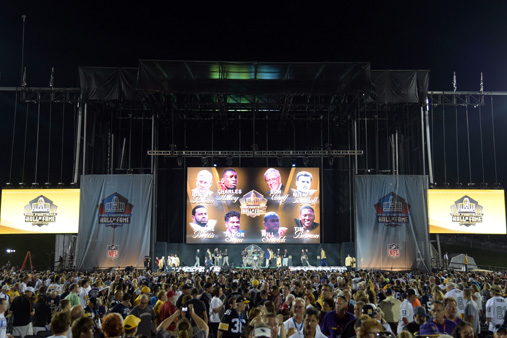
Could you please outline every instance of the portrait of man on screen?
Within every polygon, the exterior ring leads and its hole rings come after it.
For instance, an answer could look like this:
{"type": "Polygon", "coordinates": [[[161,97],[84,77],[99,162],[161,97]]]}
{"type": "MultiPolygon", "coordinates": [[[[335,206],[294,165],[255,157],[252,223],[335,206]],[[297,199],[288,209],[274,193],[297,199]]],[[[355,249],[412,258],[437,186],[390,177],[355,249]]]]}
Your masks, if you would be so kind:
{"type": "Polygon", "coordinates": [[[196,177],[196,188],[192,189],[192,195],[194,199],[198,197],[212,197],[214,193],[210,190],[212,183],[212,174],[210,171],[206,170],[202,170],[200,171],[199,171],[196,177]]]}
{"type": "Polygon", "coordinates": [[[208,211],[204,205],[196,205],[192,210],[192,221],[190,225],[194,231],[201,232],[211,232],[215,231],[216,220],[210,219],[208,217],[208,211]]]}
{"type": "Polygon", "coordinates": [[[223,234],[223,238],[225,242],[234,243],[238,243],[244,240],[245,231],[241,229],[240,219],[241,215],[238,211],[228,211],[224,217],[226,230],[223,234]]]}
{"type": "Polygon", "coordinates": [[[292,189],[293,197],[308,197],[313,196],[316,192],[316,190],[312,189],[311,190],[312,179],[313,181],[313,176],[310,172],[306,171],[300,171],[296,176],[296,189],[292,189]]]}
{"type": "Polygon", "coordinates": [[[319,239],[320,235],[319,223],[315,222],[315,212],[313,207],[307,205],[300,208],[299,217],[294,219],[296,225],[294,229],[295,234],[293,239],[319,239]]]}

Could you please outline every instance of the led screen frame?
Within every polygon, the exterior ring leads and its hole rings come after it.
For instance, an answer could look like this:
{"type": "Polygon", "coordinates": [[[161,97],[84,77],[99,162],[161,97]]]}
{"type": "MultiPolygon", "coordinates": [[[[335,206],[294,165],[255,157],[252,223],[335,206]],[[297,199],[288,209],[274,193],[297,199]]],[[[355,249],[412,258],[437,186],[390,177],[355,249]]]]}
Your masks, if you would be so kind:
{"type": "Polygon", "coordinates": [[[473,189],[428,189],[428,210],[429,230],[430,234],[506,234],[505,201],[504,190],[498,189],[493,190],[473,189]]]}
{"type": "Polygon", "coordinates": [[[1,206],[0,234],[51,234],[78,233],[79,225],[80,189],[2,189],[1,206]]]}
{"type": "Polygon", "coordinates": [[[321,240],[321,219],[320,208],[321,192],[320,171],[318,167],[307,168],[291,167],[287,168],[219,167],[188,167],[187,172],[186,244],[223,244],[300,243],[319,244],[321,240]],[[279,228],[277,229],[276,219],[279,219],[279,228]],[[236,226],[239,217],[239,232],[236,226]]]}

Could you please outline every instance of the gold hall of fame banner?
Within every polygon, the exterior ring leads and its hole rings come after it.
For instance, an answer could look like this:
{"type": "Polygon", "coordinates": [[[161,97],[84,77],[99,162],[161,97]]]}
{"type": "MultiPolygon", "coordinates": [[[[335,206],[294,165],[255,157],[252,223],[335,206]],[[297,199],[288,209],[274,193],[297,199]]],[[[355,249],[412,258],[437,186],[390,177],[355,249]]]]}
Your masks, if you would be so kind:
{"type": "Polygon", "coordinates": [[[428,208],[429,232],[439,234],[506,234],[505,201],[504,190],[500,189],[491,190],[471,189],[428,189],[428,208]]]}
{"type": "Polygon", "coordinates": [[[2,189],[0,234],[45,234],[54,233],[58,234],[67,233],[77,233],[79,226],[80,189],[2,189]]]}
{"type": "Polygon", "coordinates": [[[316,244],[320,243],[321,234],[320,195],[321,191],[320,168],[300,168],[296,167],[286,168],[276,167],[272,168],[212,167],[190,167],[187,171],[186,243],[222,243],[226,244],[259,243],[303,243],[316,244]]]}

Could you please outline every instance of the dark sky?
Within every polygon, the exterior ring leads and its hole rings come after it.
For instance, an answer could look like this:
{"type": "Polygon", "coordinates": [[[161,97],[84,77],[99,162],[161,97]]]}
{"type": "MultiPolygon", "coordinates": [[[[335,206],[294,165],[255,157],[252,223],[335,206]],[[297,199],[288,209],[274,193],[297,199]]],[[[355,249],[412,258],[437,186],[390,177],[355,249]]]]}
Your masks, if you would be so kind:
{"type": "Polygon", "coordinates": [[[21,59],[22,15],[26,13],[25,63],[28,69],[28,85],[33,86],[47,86],[51,67],[55,67],[55,86],[78,86],[77,66],[137,66],[137,59],[266,61],[294,61],[371,62],[373,69],[431,69],[430,90],[451,90],[452,71],[458,72],[458,90],[478,90],[481,70],[485,77],[485,90],[506,90],[504,80],[507,76],[507,42],[507,21],[504,17],[507,12],[507,2],[501,1],[476,2],[466,1],[376,1],[372,2],[336,1],[329,5],[322,5],[318,2],[297,3],[284,1],[235,3],[231,4],[216,2],[204,5],[196,2],[165,2],[155,5],[150,2],[128,3],[56,1],[49,4],[43,1],[7,1],[2,7],[0,14],[0,86],[19,85],[21,59]]]}

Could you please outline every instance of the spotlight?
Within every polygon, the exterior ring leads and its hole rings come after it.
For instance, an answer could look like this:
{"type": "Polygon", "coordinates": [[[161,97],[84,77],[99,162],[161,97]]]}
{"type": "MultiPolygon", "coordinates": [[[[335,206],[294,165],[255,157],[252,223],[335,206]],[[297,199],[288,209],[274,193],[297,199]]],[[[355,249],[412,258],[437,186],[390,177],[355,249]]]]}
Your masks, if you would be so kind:
{"type": "Polygon", "coordinates": [[[334,157],[330,156],[329,158],[328,156],[328,162],[331,167],[334,163],[334,157]]]}
{"type": "Polygon", "coordinates": [[[456,182],[455,185],[456,188],[461,188],[462,186],[462,182],[456,182]]]}
{"type": "Polygon", "coordinates": [[[45,182],[44,184],[45,188],[50,188],[52,185],[52,183],[50,182],[45,182]]]}
{"type": "Polygon", "coordinates": [[[73,182],[71,184],[70,182],[70,186],[73,188],[76,188],[78,186],[78,182],[73,182]]]}
{"type": "Polygon", "coordinates": [[[438,186],[437,182],[432,182],[434,183],[430,183],[430,188],[437,188],[438,186]]]}
{"type": "Polygon", "coordinates": [[[39,183],[37,182],[33,182],[32,185],[32,187],[38,187],[39,185],[39,183]]]}
{"type": "Polygon", "coordinates": [[[228,156],[226,159],[226,165],[230,167],[230,165],[231,167],[233,163],[233,159],[232,156],[228,156]]]}
{"type": "Polygon", "coordinates": [[[214,163],[213,166],[216,167],[217,167],[217,163],[214,163]]]}
{"type": "Polygon", "coordinates": [[[57,185],[58,188],[63,188],[65,184],[66,183],[60,182],[58,182],[57,185]]]}
{"type": "Polygon", "coordinates": [[[13,185],[9,182],[8,182],[4,184],[6,185],[5,186],[8,188],[12,186],[13,185]]]}
{"type": "Polygon", "coordinates": [[[303,162],[305,166],[309,166],[308,165],[310,161],[308,156],[306,156],[303,158],[303,162]]]}
{"type": "Polygon", "coordinates": [[[471,182],[470,182],[467,184],[469,188],[474,188],[475,187],[475,183],[471,182]]]}
{"type": "Polygon", "coordinates": [[[283,158],[282,156],[278,156],[277,159],[278,166],[281,166],[279,167],[283,166],[283,158]]]}
{"type": "Polygon", "coordinates": [[[208,163],[208,158],[206,156],[202,156],[204,157],[201,157],[201,162],[203,166],[206,166],[208,163]]]}
{"type": "Polygon", "coordinates": [[[20,182],[18,183],[19,187],[25,187],[26,183],[24,182],[20,182]]]}

